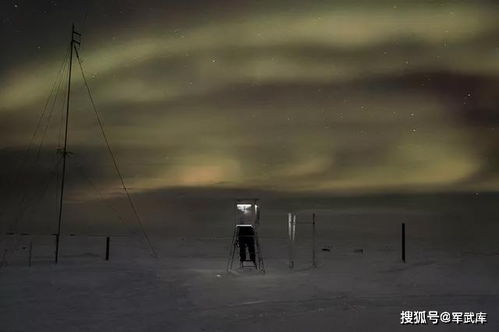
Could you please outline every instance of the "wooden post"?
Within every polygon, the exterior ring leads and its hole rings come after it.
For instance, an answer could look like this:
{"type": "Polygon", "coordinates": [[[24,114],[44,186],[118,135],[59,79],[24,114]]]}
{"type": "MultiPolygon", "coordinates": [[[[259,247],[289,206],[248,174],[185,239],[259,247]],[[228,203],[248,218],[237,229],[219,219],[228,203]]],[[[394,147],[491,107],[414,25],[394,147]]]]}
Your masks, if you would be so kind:
{"type": "Polygon", "coordinates": [[[33,244],[31,239],[29,246],[29,259],[28,264],[30,268],[32,264],[32,254],[33,244]]]}
{"type": "Polygon", "coordinates": [[[405,241],[405,223],[402,223],[401,234],[401,257],[403,262],[405,263],[406,262],[406,258],[405,241]]]}
{"type": "Polygon", "coordinates": [[[109,261],[110,245],[110,238],[108,235],[106,238],[106,249],[105,260],[108,261],[109,261]]]}
{"type": "Polygon", "coordinates": [[[317,268],[316,253],[316,231],[315,224],[316,226],[315,219],[315,213],[313,213],[312,218],[312,264],[314,268],[317,268]]]}

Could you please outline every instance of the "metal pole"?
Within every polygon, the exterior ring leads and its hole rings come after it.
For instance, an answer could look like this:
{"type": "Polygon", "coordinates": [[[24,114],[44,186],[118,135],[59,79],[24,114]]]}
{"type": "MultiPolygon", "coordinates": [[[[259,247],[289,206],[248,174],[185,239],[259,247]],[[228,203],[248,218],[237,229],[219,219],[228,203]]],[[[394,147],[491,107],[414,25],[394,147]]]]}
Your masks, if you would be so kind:
{"type": "Polygon", "coordinates": [[[294,265],[293,254],[293,215],[292,213],[288,213],[288,244],[289,264],[289,268],[293,270],[294,265]]]}
{"type": "Polygon", "coordinates": [[[229,253],[229,257],[228,259],[226,272],[227,271],[228,273],[231,269],[232,270],[235,253],[236,244],[237,238],[236,240],[237,232],[237,228],[234,224],[234,228],[231,246],[229,253]]]}
{"type": "Polygon", "coordinates": [[[313,213],[312,218],[312,263],[314,268],[318,267],[317,266],[316,255],[316,228],[315,213],[313,213]]]}
{"type": "Polygon", "coordinates": [[[293,214],[292,227],[292,251],[293,267],[294,269],[295,257],[295,242],[296,224],[296,216],[297,215],[293,214]]]}
{"type": "Polygon", "coordinates": [[[108,261],[109,261],[110,245],[110,238],[108,235],[106,238],[106,249],[105,260],[108,261]]]}
{"type": "Polygon", "coordinates": [[[71,76],[72,72],[72,61],[73,55],[74,39],[75,29],[73,23],[72,28],[72,32],[70,46],[70,52],[69,69],[67,94],[66,107],[65,132],[64,141],[63,154],[62,175],[61,180],[60,199],[59,206],[58,227],[58,231],[56,237],[55,262],[57,265],[58,261],[61,231],[62,225],[63,201],[64,190],[65,182],[66,160],[67,150],[69,117],[70,105],[71,76]]]}
{"type": "Polygon", "coordinates": [[[401,234],[401,244],[402,248],[401,257],[403,262],[405,263],[406,261],[406,256],[405,239],[405,223],[402,223],[401,234]]]}

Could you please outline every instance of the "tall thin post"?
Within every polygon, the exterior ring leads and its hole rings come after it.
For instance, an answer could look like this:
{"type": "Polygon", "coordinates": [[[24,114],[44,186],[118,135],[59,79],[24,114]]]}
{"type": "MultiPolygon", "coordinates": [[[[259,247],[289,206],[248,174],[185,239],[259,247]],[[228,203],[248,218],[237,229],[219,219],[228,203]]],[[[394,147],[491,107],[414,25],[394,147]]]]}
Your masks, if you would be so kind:
{"type": "Polygon", "coordinates": [[[295,262],[295,258],[294,237],[294,214],[291,214],[291,231],[290,250],[290,268],[294,268],[295,262]]]}
{"type": "Polygon", "coordinates": [[[55,262],[57,265],[58,261],[59,251],[62,222],[64,191],[65,184],[66,162],[67,153],[68,133],[69,116],[70,106],[71,77],[72,74],[73,50],[75,43],[79,43],[74,39],[75,35],[80,35],[76,32],[73,23],[72,28],[72,32],[70,46],[69,72],[68,81],[66,107],[65,131],[64,140],[64,144],[62,156],[63,157],[62,170],[61,182],[60,193],[59,212],[58,217],[58,230],[56,236],[55,262]]]}
{"type": "Polygon", "coordinates": [[[316,254],[316,228],[315,213],[313,213],[312,216],[312,264],[315,269],[317,267],[316,254]]]}
{"type": "Polygon", "coordinates": [[[294,265],[293,259],[293,255],[292,250],[293,252],[292,245],[292,220],[293,216],[292,213],[288,213],[288,248],[289,264],[289,268],[292,269],[294,265]]]}
{"type": "Polygon", "coordinates": [[[288,213],[288,225],[289,247],[289,268],[292,269],[294,268],[295,245],[295,241],[296,219],[296,215],[292,213],[288,213]]]}
{"type": "Polygon", "coordinates": [[[237,228],[234,224],[234,228],[231,246],[229,254],[229,258],[227,263],[227,267],[226,271],[228,272],[231,270],[232,270],[235,254],[237,242],[237,228]]]}
{"type": "Polygon", "coordinates": [[[406,256],[405,239],[405,223],[402,223],[401,227],[401,257],[403,262],[405,263],[406,261],[406,256]]]}
{"type": "Polygon", "coordinates": [[[105,260],[108,261],[109,261],[110,245],[110,238],[108,235],[106,238],[106,249],[105,260]]]}

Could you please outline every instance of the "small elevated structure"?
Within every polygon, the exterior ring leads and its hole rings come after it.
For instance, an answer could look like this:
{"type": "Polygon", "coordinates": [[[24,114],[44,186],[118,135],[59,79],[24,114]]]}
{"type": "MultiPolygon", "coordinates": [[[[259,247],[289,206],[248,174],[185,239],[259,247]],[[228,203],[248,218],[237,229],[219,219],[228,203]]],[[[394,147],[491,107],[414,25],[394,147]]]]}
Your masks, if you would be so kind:
{"type": "Polygon", "coordinates": [[[231,248],[227,265],[227,271],[233,270],[233,265],[237,250],[239,247],[239,256],[240,268],[248,267],[253,267],[259,271],[265,272],[262,252],[259,240],[258,233],[260,218],[260,209],[257,203],[259,199],[237,199],[235,202],[235,212],[234,229],[231,248]]]}

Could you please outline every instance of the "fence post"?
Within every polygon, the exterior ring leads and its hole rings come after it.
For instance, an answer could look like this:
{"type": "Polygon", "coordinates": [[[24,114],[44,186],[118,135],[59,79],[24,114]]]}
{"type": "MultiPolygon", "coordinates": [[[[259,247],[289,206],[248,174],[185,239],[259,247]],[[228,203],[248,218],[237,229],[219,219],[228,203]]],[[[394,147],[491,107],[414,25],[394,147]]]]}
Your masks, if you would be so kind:
{"type": "Polygon", "coordinates": [[[406,261],[406,256],[405,239],[405,223],[402,223],[401,234],[401,257],[403,262],[405,263],[406,261]]]}
{"type": "Polygon", "coordinates": [[[315,268],[317,267],[316,252],[316,228],[315,213],[313,213],[312,218],[312,260],[313,267],[315,268]]]}
{"type": "Polygon", "coordinates": [[[109,261],[110,244],[110,238],[108,235],[106,238],[106,249],[105,260],[108,261],[109,261]]]}
{"type": "Polygon", "coordinates": [[[53,234],[55,238],[55,246],[54,261],[56,265],[58,263],[59,255],[59,239],[60,235],[58,234],[53,234]]]}

